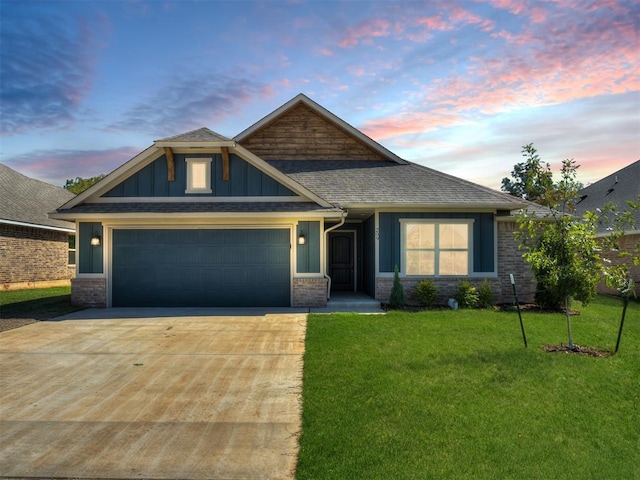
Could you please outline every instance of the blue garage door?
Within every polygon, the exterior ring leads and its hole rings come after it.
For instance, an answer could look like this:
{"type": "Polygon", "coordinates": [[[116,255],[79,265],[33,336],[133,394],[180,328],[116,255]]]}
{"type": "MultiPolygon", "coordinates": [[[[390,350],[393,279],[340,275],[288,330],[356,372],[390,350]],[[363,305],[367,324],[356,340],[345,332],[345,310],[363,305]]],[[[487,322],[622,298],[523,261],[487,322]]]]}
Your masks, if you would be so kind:
{"type": "Polygon", "coordinates": [[[198,229],[177,230],[171,229],[137,230],[118,229],[113,231],[112,270],[112,303],[114,307],[133,306],[216,306],[233,307],[256,306],[290,306],[290,233],[288,229],[236,229],[232,230],[198,229]]]}

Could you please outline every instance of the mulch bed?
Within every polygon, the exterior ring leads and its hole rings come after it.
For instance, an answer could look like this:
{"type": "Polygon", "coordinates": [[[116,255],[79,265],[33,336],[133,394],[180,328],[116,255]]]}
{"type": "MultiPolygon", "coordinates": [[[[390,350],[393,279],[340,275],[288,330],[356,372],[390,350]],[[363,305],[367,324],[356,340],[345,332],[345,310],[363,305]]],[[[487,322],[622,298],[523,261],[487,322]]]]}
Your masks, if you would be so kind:
{"type": "Polygon", "coordinates": [[[547,352],[554,353],[574,354],[579,355],[595,357],[599,358],[608,357],[613,353],[607,350],[599,350],[595,348],[582,346],[574,344],[572,349],[567,345],[562,344],[560,345],[544,345],[540,347],[547,352]]]}

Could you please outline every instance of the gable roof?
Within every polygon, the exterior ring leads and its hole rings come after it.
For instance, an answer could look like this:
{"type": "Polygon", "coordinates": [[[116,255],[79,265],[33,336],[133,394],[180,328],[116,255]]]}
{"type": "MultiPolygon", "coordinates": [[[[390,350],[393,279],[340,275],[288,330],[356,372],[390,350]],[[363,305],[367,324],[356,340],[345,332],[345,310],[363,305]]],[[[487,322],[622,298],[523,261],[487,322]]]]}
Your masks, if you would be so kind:
{"type": "MultiPolygon", "coordinates": [[[[104,178],[77,196],[68,201],[58,209],[59,213],[63,211],[70,213],[73,208],[98,197],[163,155],[166,149],[186,147],[193,148],[201,148],[205,151],[224,147],[228,149],[229,153],[235,153],[249,163],[277,181],[281,183],[297,194],[323,207],[330,208],[331,204],[316,194],[287,176],[233,140],[227,138],[207,128],[203,127],[192,131],[158,140],[152,145],[112,172],[104,178]]],[[[61,215],[55,214],[59,219],[61,215]]]]}
{"type": "Polygon", "coordinates": [[[414,206],[437,208],[490,208],[504,210],[512,210],[522,208],[528,205],[522,199],[440,172],[424,166],[409,162],[402,165],[383,161],[374,162],[348,161],[295,161],[285,160],[269,162],[295,180],[334,204],[346,208],[355,208],[365,206],[387,207],[414,206]]]}
{"type": "Polygon", "coordinates": [[[75,232],[75,224],[68,222],[49,218],[48,214],[76,195],[64,189],[26,176],[0,163],[0,190],[2,194],[2,200],[0,204],[0,223],[14,224],[31,227],[66,231],[75,232]]]}
{"type": "Polygon", "coordinates": [[[205,127],[201,128],[177,135],[154,141],[154,144],[159,147],[168,147],[191,146],[196,143],[201,147],[218,147],[225,146],[230,147],[235,146],[235,141],[217,133],[205,127]]]}
{"type": "Polygon", "coordinates": [[[284,117],[298,107],[303,106],[307,108],[316,115],[359,143],[363,145],[381,158],[400,164],[406,164],[407,162],[340,118],[306,96],[301,93],[278,108],[234,137],[235,141],[242,144],[246,142],[256,135],[284,117]]]}
{"type": "MultiPolygon", "coordinates": [[[[629,210],[627,201],[638,201],[640,193],[640,159],[629,165],[590,185],[584,188],[578,192],[579,199],[576,203],[576,213],[581,215],[588,211],[594,211],[599,208],[602,209],[608,202],[612,202],[617,205],[620,210],[625,211],[629,210]]],[[[640,212],[636,211],[635,216],[635,231],[640,231],[640,212]]],[[[606,232],[606,225],[602,224],[599,227],[600,234],[606,232]]]]}

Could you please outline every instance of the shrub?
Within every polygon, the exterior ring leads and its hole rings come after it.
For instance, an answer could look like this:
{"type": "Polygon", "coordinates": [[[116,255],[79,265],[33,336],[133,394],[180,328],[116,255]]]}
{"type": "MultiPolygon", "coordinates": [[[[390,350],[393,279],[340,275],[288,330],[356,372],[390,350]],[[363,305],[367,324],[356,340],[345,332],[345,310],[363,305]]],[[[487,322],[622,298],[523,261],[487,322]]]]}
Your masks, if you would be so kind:
{"type": "Polygon", "coordinates": [[[418,283],[415,288],[414,295],[422,306],[431,306],[435,304],[437,295],[438,288],[436,284],[430,279],[425,278],[418,283]]]}
{"type": "Polygon", "coordinates": [[[404,294],[403,287],[400,281],[399,277],[398,266],[396,265],[394,269],[394,277],[393,284],[390,296],[389,304],[391,308],[401,308],[404,304],[404,294]]]}
{"type": "Polygon", "coordinates": [[[479,296],[477,288],[472,285],[468,280],[464,279],[458,283],[454,297],[458,304],[459,308],[473,308],[477,306],[479,300],[479,296]]]}
{"type": "Polygon", "coordinates": [[[494,305],[494,296],[489,281],[484,278],[478,290],[478,308],[492,308],[494,305]]]}

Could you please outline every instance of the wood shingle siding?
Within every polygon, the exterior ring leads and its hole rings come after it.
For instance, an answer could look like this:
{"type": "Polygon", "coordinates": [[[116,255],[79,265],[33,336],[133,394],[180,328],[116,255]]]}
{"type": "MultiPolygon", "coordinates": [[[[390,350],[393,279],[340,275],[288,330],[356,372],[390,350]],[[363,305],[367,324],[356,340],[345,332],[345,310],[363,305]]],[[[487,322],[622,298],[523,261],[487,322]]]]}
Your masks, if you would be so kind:
{"type": "Polygon", "coordinates": [[[253,153],[266,160],[353,160],[374,161],[387,160],[378,153],[345,132],[304,105],[299,104],[284,115],[256,132],[242,141],[242,145],[253,153]]]}

